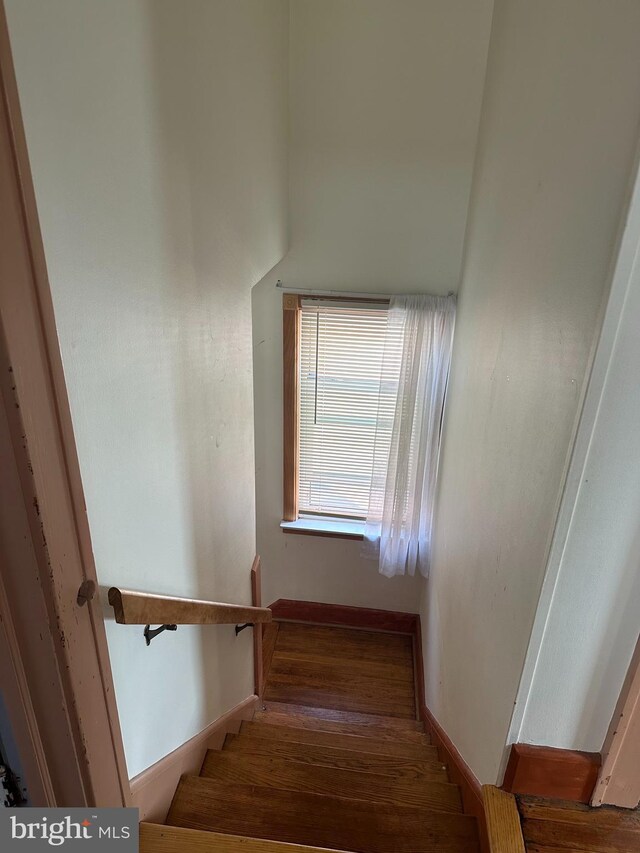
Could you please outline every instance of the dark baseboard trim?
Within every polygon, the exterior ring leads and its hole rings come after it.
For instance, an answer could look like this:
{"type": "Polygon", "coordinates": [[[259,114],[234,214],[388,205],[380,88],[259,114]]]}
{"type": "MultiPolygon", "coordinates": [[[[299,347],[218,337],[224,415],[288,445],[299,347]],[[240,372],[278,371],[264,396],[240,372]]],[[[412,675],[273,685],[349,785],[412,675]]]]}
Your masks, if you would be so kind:
{"type": "Polygon", "coordinates": [[[340,626],[408,634],[415,634],[419,618],[418,614],[373,609],[323,603],[284,599],[279,599],[270,605],[274,619],[340,626]]]}
{"type": "Polygon", "coordinates": [[[598,753],[591,753],[525,744],[512,744],[502,788],[510,793],[537,796],[545,798],[568,800],[588,804],[594,790],[602,760],[598,753]]]}
{"type": "Polygon", "coordinates": [[[460,786],[464,812],[474,816],[478,821],[481,853],[489,853],[490,849],[488,837],[482,786],[438,721],[427,707],[425,701],[424,666],[422,648],[421,621],[418,616],[413,637],[415,676],[415,686],[420,718],[431,735],[432,743],[437,747],[440,760],[448,766],[451,781],[460,786]]]}
{"type": "Polygon", "coordinates": [[[442,762],[448,766],[449,774],[452,782],[459,785],[462,796],[464,813],[477,817],[482,853],[489,853],[482,787],[479,781],[447,734],[428,708],[423,704],[421,710],[422,719],[430,733],[433,744],[437,747],[439,756],[442,762]]]}

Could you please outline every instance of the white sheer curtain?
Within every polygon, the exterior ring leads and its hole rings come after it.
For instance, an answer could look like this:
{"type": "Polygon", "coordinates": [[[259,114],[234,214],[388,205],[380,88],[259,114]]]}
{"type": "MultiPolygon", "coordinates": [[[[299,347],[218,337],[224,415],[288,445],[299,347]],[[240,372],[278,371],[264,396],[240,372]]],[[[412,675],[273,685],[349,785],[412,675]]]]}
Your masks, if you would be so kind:
{"type": "Polygon", "coordinates": [[[371,494],[365,530],[365,553],[378,559],[380,572],[389,577],[407,573],[414,576],[416,567],[426,578],[430,567],[431,535],[439,455],[442,412],[451,356],[456,301],[454,296],[440,297],[422,295],[394,297],[390,304],[386,345],[383,361],[371,494]],[[394,411],[393,421],[380,415],[383,411],[394,411]],[[388,405],[395,396],[395,407],[388,405]]]}

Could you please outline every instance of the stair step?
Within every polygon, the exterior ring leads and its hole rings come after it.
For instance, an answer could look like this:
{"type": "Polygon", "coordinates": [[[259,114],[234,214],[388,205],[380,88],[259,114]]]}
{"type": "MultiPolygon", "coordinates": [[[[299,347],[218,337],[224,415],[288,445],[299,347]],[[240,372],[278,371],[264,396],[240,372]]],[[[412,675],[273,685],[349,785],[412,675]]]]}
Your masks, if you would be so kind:
{"type": "Polygon", "coordinates": [[[278,644],[278,654],[291,660],[322,661],[329,657],[344,659],[345,655],[363,662],[404,664],[410,671],[413,666],[413,645],[411,636],[333,626],[325,626],[279,621],[278,644]]]}
{"type": "Polygon", "coordinates": [[[424,782],[417,785],[414,779],[409,781],[367,771],[342,770],[321,765],[305,764],[277,756],[258,754],[209,750],[205,759],[200,776],[240,784],[253,784],[287,790],[332,795],[374,802],[407,805],[434,810],[461,812],[462,808],[459,789],[457,785],[439,781],[424,782]]]}
{"type": "Polygon", "coordinates": [[[213,853],[326,853],[326,851],[316,847],[294,845],[282,842],[250,838],[244,836],[224,834],[142,822],[140,826],[140,853],[213,853]]]}
{"type": "Polygon", "coordinates": [[[328,747],[319,745],[235,735],[227,735],[225,742],[224,751],[282,757],[302,763],[347,770],[370,772],[411,780],[438,781],[447,782],[448,778],[446,767],[440,762],[431,758],[423,759],[417,756],[410,757],[368,753],[337,747],[328,747]]]}
{"type": "Polygon", "coordinates": [[[546,851],[561,848],[570,848],[572,853],[584,851],[606,851],[610,853],[617,851],[640,851],[640,814],[637,809],[593,808],[578,803],[564,803],[521,796],[518,804],[525,847],[529,851],[546,851]]]}
{"type": "MultiPolygon", "coordinates": [[[[267,708],[254,714],[253,721],[305,729],[329,731],[368,737],[378,737],[382,739],[400,739],[407,742],[430,743],[429,737],[424,733],[422,725],[416,721],[372,715],[343,712],[327,709],[326,713],[313,714],[292,710],[298,706],[273,703],[268,703],[267,708]]],[[[314,709],[320,712],[324,709],[314,709]]]]}
{"type": "Polygon", "coordinates": [[[337,747],[375,754],[384,754],[426,759],[437,760],[437,750],[427,742],[421,743],[406,742],[400,739],[395,741],[349,734],[345,734],[275,725],[259,722],[245,722],[241,724],[240,732],[242,737],[259,737],[265,739],[314,744],[330,747],[337,747]]]}
{"type": "Polygon", "coordinates": [[[167,818],[167,824],[201,830],[228,833],[335,849],[344,849],[361,853],[473,853],[479,849],[476,819],[467,815],[377,803],[373,806],[369,803],[359,800],[248,785],[231,784],[193,776],[184,776],[180,782],[167,818]]]}
{"type": "Polygon", "coordinates": [[[301,716],[335,722],[374,724],[395,730],[424,732],[424,724],[418,720],[363,713],[344,711],[328,708],[271,701],[263,702],[263,712],[269,713],[273,712],[290,715],[297,717],[301,716]]]}

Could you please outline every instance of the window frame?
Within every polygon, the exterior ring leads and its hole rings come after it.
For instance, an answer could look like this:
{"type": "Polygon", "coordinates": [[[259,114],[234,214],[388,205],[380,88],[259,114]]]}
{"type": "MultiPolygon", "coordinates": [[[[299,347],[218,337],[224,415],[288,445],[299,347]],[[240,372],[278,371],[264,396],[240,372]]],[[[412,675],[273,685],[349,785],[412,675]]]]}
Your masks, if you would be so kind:
{"type": "Polygon", "coordinates": [[[390,301],[388,297],[373,298],[369,297],[343,296],[332,294],[321,295],[305,293],[283,293],[283,511],[281,528],[283,532],[348,539],[363,539],[363,533],[337,531],[328,524],[323,524],[322,519],[331,520],[332,516],[319,516],[317,529],[310,529],[308,524],[298,527],[293,526],[299,519],[299,476],[300,430],[299,422],[300,402],[301,300],[311,298],[320,301],[355,303],[369,303],[373,306],[388,306],[390,301]]]}

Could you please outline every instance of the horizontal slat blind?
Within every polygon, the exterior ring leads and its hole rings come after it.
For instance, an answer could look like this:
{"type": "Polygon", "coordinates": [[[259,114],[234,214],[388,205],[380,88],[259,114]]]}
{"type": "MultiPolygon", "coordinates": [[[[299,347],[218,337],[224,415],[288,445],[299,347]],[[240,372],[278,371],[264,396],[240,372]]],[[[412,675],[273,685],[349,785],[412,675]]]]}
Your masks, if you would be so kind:
{"type": "Polygon", "coordinates": [[[339,307],[303,303],[301,314],[299,512],[366,518],[368,508],[374,453],[388,453],[388,444],[394,411],[394,394],[379,394],[387,327],[387,308],[345,304],[339,307]],[[376,423],[379,417],[383,430],[379,431],[376,445],[376,423]]]}

